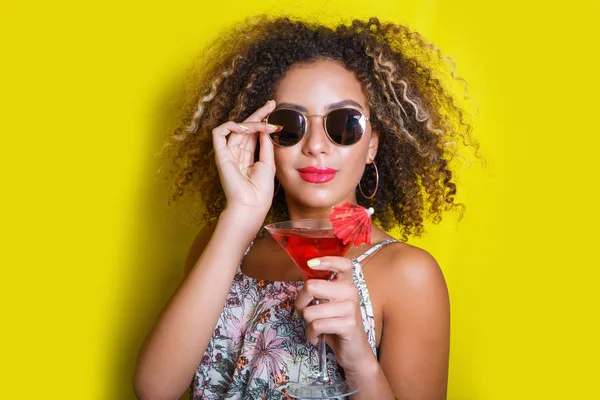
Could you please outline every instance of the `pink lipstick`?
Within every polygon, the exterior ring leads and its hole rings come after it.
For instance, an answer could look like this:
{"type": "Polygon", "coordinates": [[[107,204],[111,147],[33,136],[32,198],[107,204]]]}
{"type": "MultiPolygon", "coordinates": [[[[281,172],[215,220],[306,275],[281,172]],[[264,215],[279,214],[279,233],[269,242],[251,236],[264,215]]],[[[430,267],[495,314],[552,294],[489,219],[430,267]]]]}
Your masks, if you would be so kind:
{"type": "Polygon", "coordinates": [[[325,183],[330,181],[336,176],[337,170],[331,168],[323,167],[306,167],[298,169],[298,170],[302,179],[310,183],[325,183]]]}

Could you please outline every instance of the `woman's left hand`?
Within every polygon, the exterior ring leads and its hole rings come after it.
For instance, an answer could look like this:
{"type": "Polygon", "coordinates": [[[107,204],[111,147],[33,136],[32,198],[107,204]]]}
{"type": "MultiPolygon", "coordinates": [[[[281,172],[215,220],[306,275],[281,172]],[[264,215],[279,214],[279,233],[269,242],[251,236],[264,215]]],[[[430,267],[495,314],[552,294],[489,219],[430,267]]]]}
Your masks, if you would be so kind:
{"type": "Polygon", "coordinates": [[[319,265],[311,268],[316,270],[331,271],[336,273],[335,277],[330,281],[314,279],[306,281],[302,289],[298,292],[295,303],[297,312],[303,317],[307,325],[306,336],[308,341],[314,344],[318,342],[319,335],[326,334],[326,342],[333,350],[337,361],[347,373],[351,373],[367,360],[369,355],[373,358],[373,352],[369,344],[364,330],[359,303],[358,291],[354,285],[351,260],[341,257],[323,257],[313,260],[319,260],[319,265]],[[323,299],[327,301],[317,305],[312,304],[313,299],[323,299]]]}

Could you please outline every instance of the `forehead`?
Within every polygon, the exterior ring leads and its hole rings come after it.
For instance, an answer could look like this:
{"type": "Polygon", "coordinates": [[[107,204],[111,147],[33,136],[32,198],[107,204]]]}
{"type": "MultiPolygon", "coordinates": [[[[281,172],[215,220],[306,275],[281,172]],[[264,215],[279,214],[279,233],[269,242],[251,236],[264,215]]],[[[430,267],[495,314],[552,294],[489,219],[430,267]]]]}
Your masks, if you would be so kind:
{"type": "Polygon", "coordinates": [[[366,96],[363,91],[362,86],[355,73],[346,69],[341,63],[330,60],[325,60],[294,66],[288,71],[277,84],[275,91],[275,99],[277,103],[285,102],[300,105],[312,112],[321,112],[330,104],[346,100],[354,100],[366,110],[367,106],[366,96]]]}

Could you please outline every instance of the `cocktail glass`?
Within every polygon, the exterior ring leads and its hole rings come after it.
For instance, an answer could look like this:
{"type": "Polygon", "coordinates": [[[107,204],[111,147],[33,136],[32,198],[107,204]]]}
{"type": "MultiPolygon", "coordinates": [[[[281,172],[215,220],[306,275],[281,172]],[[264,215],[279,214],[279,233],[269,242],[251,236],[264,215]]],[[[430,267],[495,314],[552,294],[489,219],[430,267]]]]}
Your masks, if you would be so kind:
{"type": "MultiPolygon", "coordinates": [[[[328,219],[304,219],[277,223],[266,225],[266,229],[282,247],[298,267],[304,281],[311,279],[318,279],[329,280],[334,276],[331,271],[314,270],[307,266],[307,261],[314,258],[329,256],[344,256],[350,247],[350,243],[344,245],[342,240],[335,236],[331,223],[328,219]]],[[[305,399],[325,399],[348,396],[357,392],[358,388],[351,387],[345,380],[335,380],[330,378],[327,369],[327,361],[325,335],[320,335],[318,341],[318,349],[319,371],[318,376],[312,381],[300,383],[290,383],[286,389],[287,393],[293,397],[305,399]]],[[[320,304],[324,300],[314,299],[313,304],[320,304]]]]}

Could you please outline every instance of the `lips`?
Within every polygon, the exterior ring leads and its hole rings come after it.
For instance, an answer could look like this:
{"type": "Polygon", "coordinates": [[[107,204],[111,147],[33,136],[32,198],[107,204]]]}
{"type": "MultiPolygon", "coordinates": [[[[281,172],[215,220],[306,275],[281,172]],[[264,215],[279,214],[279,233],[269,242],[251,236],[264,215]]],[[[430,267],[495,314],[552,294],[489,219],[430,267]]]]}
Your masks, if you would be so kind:
{"type": "Polygon", "coordinates": [[[305,167],[298,170],[302,179],[310,183],[317,183],[317,184],[329,182],[336,176],[337,170],[331,168],[323,167],[305,167]]]}

